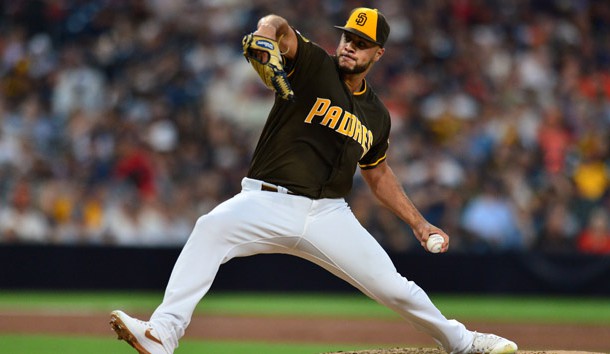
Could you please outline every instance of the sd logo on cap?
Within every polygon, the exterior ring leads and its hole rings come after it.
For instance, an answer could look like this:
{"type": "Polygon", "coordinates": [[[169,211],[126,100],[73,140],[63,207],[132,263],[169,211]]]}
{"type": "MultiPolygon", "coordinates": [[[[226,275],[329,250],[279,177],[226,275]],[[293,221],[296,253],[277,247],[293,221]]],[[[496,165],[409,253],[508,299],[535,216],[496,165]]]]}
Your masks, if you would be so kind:
{"type": "Polygon", "coordinates": [[[390,28],[384,16],[377,9],[363,8],[357,8],[352,11],[345,26],[333,26],[336,28],[352,33],[378,45],[382,47],[385,45],[390,32],[390,28]]]}

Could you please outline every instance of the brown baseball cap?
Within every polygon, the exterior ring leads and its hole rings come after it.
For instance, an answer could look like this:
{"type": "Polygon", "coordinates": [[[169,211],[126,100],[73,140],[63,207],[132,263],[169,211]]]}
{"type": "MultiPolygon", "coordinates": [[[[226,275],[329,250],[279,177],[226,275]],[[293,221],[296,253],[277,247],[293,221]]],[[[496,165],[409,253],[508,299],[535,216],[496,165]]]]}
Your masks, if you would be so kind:
{"type": "Polygon", "coordinates": [[[390,28],[384,16],[376,9],[362,7],[352,10],[345,26],[334,26],[334,27],[357,35],[382,47],[385,45],[390,32],[390,28]]]}

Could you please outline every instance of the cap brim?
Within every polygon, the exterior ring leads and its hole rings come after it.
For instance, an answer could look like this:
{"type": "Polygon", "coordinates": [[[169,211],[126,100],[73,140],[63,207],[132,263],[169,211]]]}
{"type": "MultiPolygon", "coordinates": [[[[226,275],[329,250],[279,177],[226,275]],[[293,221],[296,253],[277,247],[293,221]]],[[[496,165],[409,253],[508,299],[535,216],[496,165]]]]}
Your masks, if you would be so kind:
{"type": "Polygon", "coordinates": [[[368,41],[376,44],[380,46],[382,46],[382,44],[377,41],[376,41],[364,33],[353,28],[338,26],[333,26],[336,28],[356,35],[368,41]]]}

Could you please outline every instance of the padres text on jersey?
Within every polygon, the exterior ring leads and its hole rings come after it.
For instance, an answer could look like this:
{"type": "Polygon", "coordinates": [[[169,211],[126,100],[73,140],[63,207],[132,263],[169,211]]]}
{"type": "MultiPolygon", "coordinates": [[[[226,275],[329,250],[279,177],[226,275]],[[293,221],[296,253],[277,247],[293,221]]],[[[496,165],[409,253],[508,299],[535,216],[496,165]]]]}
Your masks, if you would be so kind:
{"type": "Polygon", "coordinates": [[[331,105],[331,100],[318,97],[314,105],[305,119],[305,123],[312,123],[314,117],[323,117],[318,123],[322,125],[334,130],[338,133],[350,137],[361,145],[363,149],[362,157],[367,153],[373,142],[373,135],[359,119],[357,116],[349,112],[345,111],[340,107],[331,105]]]}

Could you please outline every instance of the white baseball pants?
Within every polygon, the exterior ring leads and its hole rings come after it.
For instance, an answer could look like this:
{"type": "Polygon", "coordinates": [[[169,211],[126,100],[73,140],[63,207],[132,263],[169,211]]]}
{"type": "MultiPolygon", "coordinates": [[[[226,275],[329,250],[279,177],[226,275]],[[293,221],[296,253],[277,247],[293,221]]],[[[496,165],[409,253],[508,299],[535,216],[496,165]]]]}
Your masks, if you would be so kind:
{"type": "Polygon", "coordinates": [[[457,321],[446,319],[434,305],[420,287],[400,275],[387,254],[374,238],[360,225],[344,199],[322,199],[316,200],[289,194],[285,188],[279,187],[279,192],[261,191],[262,182],[255,179],[243,178],[241,193],[219,205],[209,213],[199,218],[175,265],[167,286],[163,301],[153,314],[150,321],[168,350],[172,353],[190,322],[195,307],[209,290],[221,264],[233,258],[265,253],[289,254],[309,260],[351,284],[371,298],[393,310],[412,323],[415,328],[428,334],[449,353],[462,353],[472,344],[473,334],[457,321]]]}

